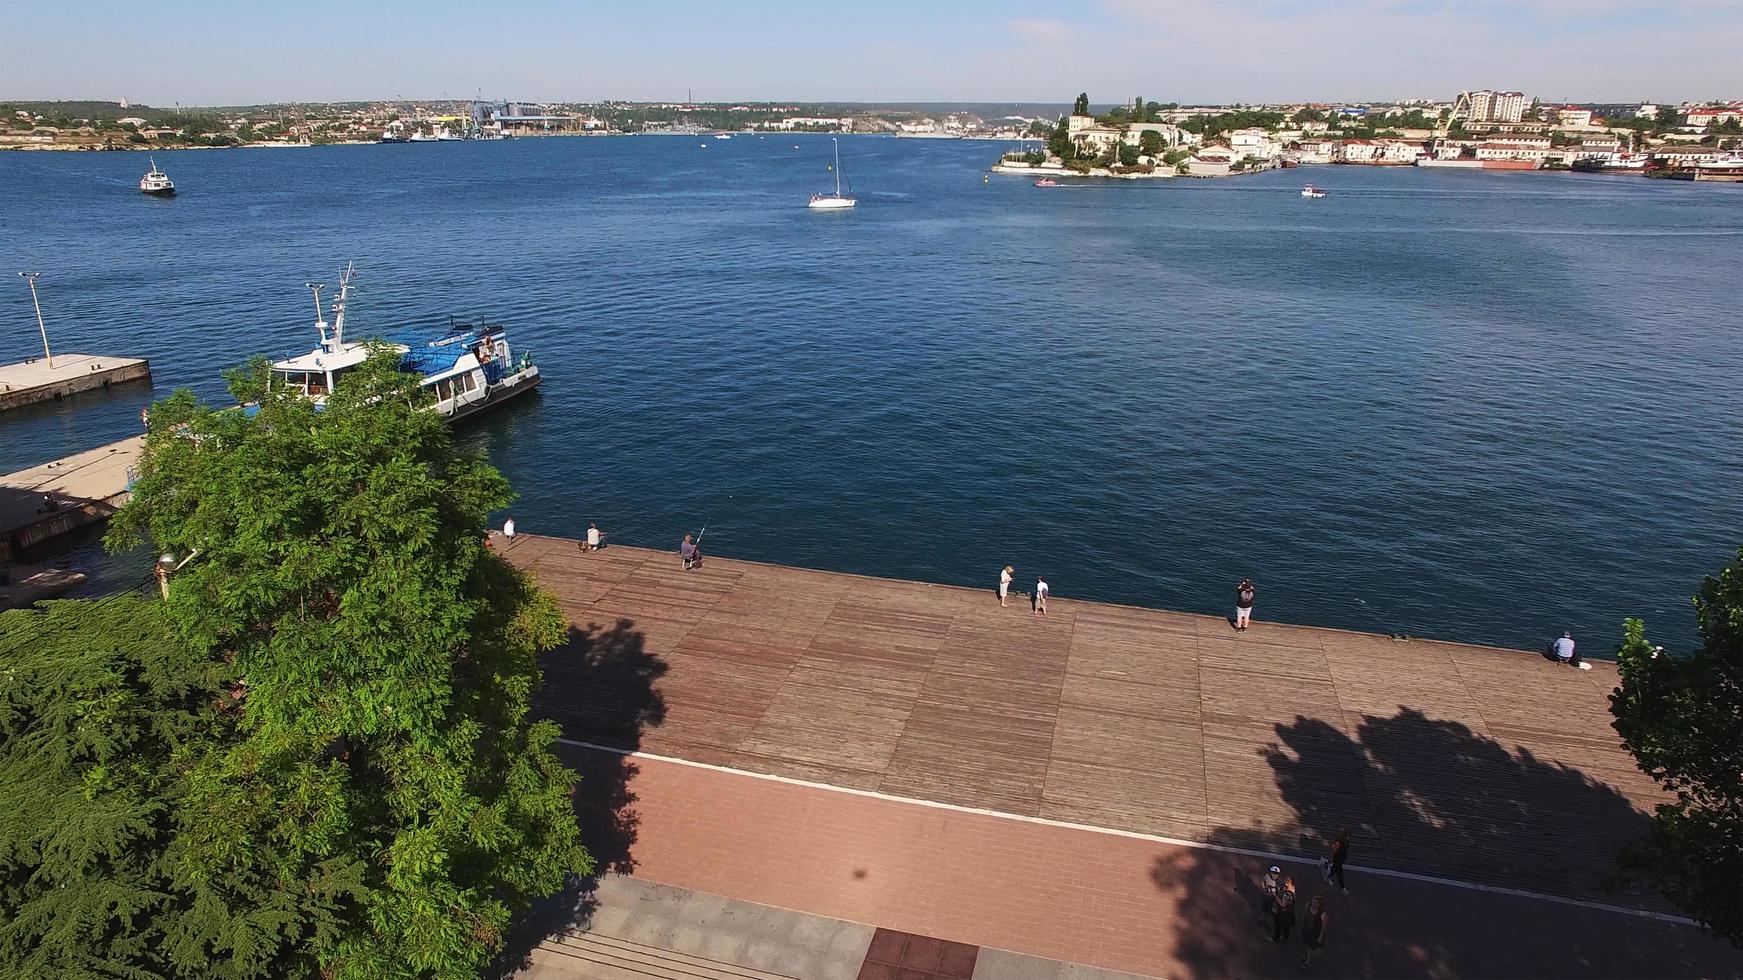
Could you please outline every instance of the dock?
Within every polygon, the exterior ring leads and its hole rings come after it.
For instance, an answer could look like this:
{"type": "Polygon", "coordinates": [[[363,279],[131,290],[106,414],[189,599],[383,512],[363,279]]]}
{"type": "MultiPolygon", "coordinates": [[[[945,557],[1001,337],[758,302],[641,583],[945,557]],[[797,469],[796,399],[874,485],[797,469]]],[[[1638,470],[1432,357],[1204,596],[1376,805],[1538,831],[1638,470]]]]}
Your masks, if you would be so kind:
{"type": "Polygon", "coordinates": [[[149,361],[145,359],[72,353],[54,355],[52,369],[46,359],[36,358],[0,366],[0,412],[47,401],[57,401],[74,394],[107,388],[113,385],[150,379],[149,361]]]}
{"type": "Polygon", "coordinates": [[[31,549],[58,536],[107,520],[127,500],[131,469],[137,464],[144,445],[143,434],[24,470],[0,476],[0,562],[14,560],[31,549]]]}
{"type": "Polygon", "coordinates": [[[0,612],[28,606],[40,600],[59,597],[84,583],[88,577],[83,573],[70,570],[18,564],[0,563],[0,612]]]}
{"type": "Polygon", "coordinates": [[[615,545],[589,554],[567,539],[521,535],[494,547],[554,594],[573,627],[566,645],[548,654],[534,708],[575,742],[887,797],[1260,854],[1318,856],[1341,828],[1350,830],[1358,864],[1444,880],[1663,912],[1661,898],[1602,888],[1620,846],[1644,832],[1652,807],[1667,798],[1618,743],[1606,702],[1618,676],[1609,662],[1584,671],[1558,666],[1534,652],[1271,623],[1260,617],[1242,634],[1221,618],[1053,597],[1044,619],[1016,595],[1001,609],[993,592],[1001,557],[989,556],[984,591],[719,559],[685,572],[675,554],[615,545]]]}

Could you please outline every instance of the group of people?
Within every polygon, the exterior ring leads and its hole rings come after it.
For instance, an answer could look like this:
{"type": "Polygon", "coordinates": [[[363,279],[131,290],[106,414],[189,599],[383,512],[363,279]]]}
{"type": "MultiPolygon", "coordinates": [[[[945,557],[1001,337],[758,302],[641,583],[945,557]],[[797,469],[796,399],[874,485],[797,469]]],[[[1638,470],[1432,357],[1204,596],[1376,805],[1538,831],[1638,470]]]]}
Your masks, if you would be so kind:
{"type": "MultiPolygon", "coordinates": [[[[1237,631],[1244,631],[1249,627],[1253,605],[1256,597],[1256,590],[1250,579],[1243,578],[1237,587],[1234,627],[1237,631]]],[[[1050,587],[1043,577],[1038,576],[1031,598],[1032,612],[1038,616],[1045,616],[1050,587]]],[[[997,591],[1000,607],[1007,607],[1009,590],[1014,578],[1014,567],[1006,564],[1000,572],[997,591]]]]}
{"type": "MultiPolygon", "coordinates": [[[[1272,864],[1259,882],[1263,906],[1260,922],[1267,931],[1267,940],[1274,944],[1286,943],[1297,922],[1297,887],[1292,877],[1284,875],[1280,866],[1272,864]]],[[[1307,904],[1301,923],[1301,934],[1305,950],[1299,967],[1305,972],[1316,952],[1325,946],[1330,919],[1322,892],[1313,896],[1307,904]]],[[[1349,834],[1344,830],[1331,844],[1328,855],[1320,860],[1320,873],[1326,885],[1335,885],[1346,896],[1344,865],[1349,849],[1349,834]]]]}

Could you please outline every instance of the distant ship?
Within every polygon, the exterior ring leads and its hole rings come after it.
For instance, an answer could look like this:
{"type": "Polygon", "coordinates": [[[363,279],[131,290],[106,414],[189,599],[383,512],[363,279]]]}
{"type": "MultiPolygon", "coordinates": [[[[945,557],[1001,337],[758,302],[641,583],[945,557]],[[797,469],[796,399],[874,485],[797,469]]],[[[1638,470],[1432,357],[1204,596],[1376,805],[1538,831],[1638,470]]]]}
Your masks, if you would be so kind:
{"type": "Polygon", "coordinates": [[[170,197],[175,195],[176,191],[174,183],[162,172],[156,166],[154,158],[151,158],[151,169],[140,179],[139,186],[140,191],[148,196],[170,197]]]}
{"type": "Polygon", "coordinates": [[[857,204],[854,197],[844,195],[841,188],[841,171],[839,159],[839,140],[833,137],[835,160],[834,168],[835,178],[835,189],[833,194],[818,194],[811,196],[807,207],[814,210],[830,210],[851,209],[857,204]]]}
{"type": "MultiPolygon", "coordinates": [[[[433,410],[451,419],[465,417],[536,388],[542,379],[530,356],[523,352],[517,360],[511,352],[501,324],[454,324],[444,333],[432,334],[408,329],[381,338],[401,353],[400,369],[420,376],[420,386],[435,395],[433,410]]],[[[346,343],[343,338],[347,296],[355,272],[349,264],[341,277],[339,297],[333,306],[334,322],[329,326],[320,312],[319,287],[314,285],[320,345],[309,353],[271,363],[271,384],[288,388],[323,405],[344,374],[362,364],[371,355],[371,343],[346,343]]]]}
{"type": "Polygon", "coordinates": [[[414,131],[409,138],[407,142],[432,142],[437,141],[437,137],[420,129],[414,131]]]}
{"type": "Polygon", "coordinates": [[[398,120],[393,120],[387,126],[378,142],[383,143],[405,143],[410,141],[405,133],[403,124],[398,120]]]}
{"type": "Polygon", "coordinates": [[[1308,198],[1317,199],[1327,197],[1326,191],[1312,184],[1307,184],[1300,192],[1301,196],[1308,198]]]}

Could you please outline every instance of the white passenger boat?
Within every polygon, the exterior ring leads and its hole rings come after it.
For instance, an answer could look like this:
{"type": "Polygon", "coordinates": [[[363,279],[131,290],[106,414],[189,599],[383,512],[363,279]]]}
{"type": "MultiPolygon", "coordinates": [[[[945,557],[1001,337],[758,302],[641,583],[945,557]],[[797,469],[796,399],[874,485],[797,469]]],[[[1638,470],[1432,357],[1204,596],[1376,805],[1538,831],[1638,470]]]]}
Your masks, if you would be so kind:
{"type": "Polygon", "coordinates": [[[1326,192],[1314,185],[1310,184],[1304,187],[1301,192],[1301,196],[1316,199],[1326,197],[1326,192]]]}
{"type": "MultiPolygon", "coordinates": [[[[481,323],[450,325],[445,332],[432,333],[409,328],[380,336],[380,341],[401,353],[401,369],[421,376],[420,386],[434,393],[434,410],[452,419],[470,415],[536,388],[543,379],[528,353],[512,354],[502,325],[481,323]]],[[[320,284],[310,284],[315,300],[320,346],[306,354],[271,363],[272,384],[287,387],[322,405],[344,375],[368,359],[371,344],[344,340],[347,299],[354,279],[354,268],[348,264],[341,278],[339,295],[332,308],[335,320],[329,325],[321,312],[320,284]]]]}
{"type": "Polygon", "coordinates": [[[176,192],[174,183],[162,172],[157,167],[152,157],[150,171],[141,178],[139,184],[140,191],[147,195],[165,197],[173,196],[176,192]]]}

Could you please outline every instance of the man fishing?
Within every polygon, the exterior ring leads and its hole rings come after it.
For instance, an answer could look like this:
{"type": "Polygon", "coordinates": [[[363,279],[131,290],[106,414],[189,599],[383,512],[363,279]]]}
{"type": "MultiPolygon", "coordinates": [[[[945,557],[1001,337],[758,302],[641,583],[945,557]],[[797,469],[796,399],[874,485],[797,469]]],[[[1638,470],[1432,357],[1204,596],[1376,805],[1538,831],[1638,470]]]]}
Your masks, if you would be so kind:
{"type": "Polygon", "coordinates": [[[701,564],[702,558],[697,541],[689,534],[685,534],[679,548],[679,553],[685,570],[689,570],[701,564]]]}

